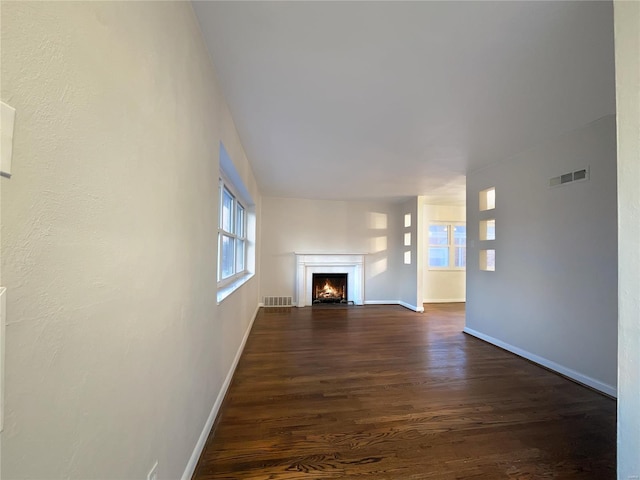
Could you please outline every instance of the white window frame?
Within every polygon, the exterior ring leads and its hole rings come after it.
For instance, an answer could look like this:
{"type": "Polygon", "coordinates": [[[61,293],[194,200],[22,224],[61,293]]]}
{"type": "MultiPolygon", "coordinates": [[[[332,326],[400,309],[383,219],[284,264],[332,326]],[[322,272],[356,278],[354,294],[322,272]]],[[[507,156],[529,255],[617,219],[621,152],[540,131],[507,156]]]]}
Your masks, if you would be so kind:
{"type": "Polygon", "coordinates": [[[225,299],[239,289],[255,275],[256,265],[257,232],[256,227],[257,220],[256,216],[255,205],[251,196],[222,142],[219,143],[219,159],[218,224],[218,235],[216,247],[218,264],[216,273],[217,285],[217,303],[221,304],[225,299]],[[234,258],[234,273],[222,280],[222,240],[224,235],[234,238],[233,254],[234,258]],[[223,200],[224,188],[231,193],[233,200],[231,216],[232,225],[230,233],[222,228],[223,200]],[[237,268],[237,246],[238,241],[244,241],[244,249],[242,257],[244,266],[241,270],[237,268]],[[241,228],[237,229],[238,213],[238,204],[244,209],[241,228]]]}
{"type": "MultiPolygon", "coordinates": [[[[428,270],[441,271],[466,271],[466,254],[465,255],[465,267],[455,267],[455,256],[456,248],[460,248],[460,245],[455,245],[454,232],[454,228],[457,226],[466,226],[466,222],[454,222],[434,221],[429,223],[429,227],[434,226],[446,226],[448,231],[448,244],[446,245],[431,244],[430,239],[429,230],[427,230],[427,237],[429,240],[427,246],[427,262],[428,270]],[[431,248],[448,248],[449,256],[449,266],[445,267],[430,266],[430,254],[431,248]]],[[[464,248],[466,253],[466,237],[464,248]]]]}
{"type": "Polygon", "coordinates": [[[247,266],[247,207],[237,198],[239,197],[232,184],[222,176],[219,178],[219,198],[218,241],[218,270],[217,274],[218,288],[224,288],[234,283],[241,277],[248,273],[247,266]],[[233,274],[223,278],[223,250],[222,245],[223,241],[223,237],[231,238],[233,242],[233,274]],[[231,219],[231,231],[228,231],[223,228],[223,208],[224,204],[223,200],[225,190],[229,193],[232,198],[231,219]],[[241,244],[243,246],[242,259],[242,270],[237,270],[238,262],[238,249],[241,244]],[[243,211],[242,220],[242,224],[238,225],[238,211],[239,207],[243,211]]]}

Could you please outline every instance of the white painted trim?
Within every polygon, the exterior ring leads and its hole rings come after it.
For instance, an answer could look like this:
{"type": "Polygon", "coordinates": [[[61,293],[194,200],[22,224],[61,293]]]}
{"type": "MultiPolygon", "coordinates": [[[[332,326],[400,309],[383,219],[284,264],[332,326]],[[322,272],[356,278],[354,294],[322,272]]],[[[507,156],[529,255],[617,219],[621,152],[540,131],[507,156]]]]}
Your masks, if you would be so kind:
{"type": "Polygon", "coordinates": [[[397,300],[368,300],[363,303],[366,305],[399,305],[416,312],[421,313],[425,312],[423,307],[417,307],[401,301],[397,300]]]}
{"type": "Polygon", "coordinates": [[[219,286],[217,292],[217,305],[220,305],[224,299],[225,299],[247,282],[254,276],[254,273],[246,272],[241,274],[231,282],[222,287],[219,286]]]}
{"type": "Polygon", "coordinates": [[[437,299],[427,299],[423,300],[423,303],[465,303],[467,299],[463,298],[457,298],[443,299],[439,298],[437,299]]]}
{"type": "Polygon", "coordinates": [[[363,303],[366,305],[397,305],[400,303],[396,300],[367,300],[363,303]]]}
{"type": "Polygon", "coordinates": [[[192,477],[205,445],[207,439],[212,428],[230,384],[252,328],[254,322],[260,309],[260,304],[258,304],[243,338],[232,364],[209,415],[182,476],[182,480],[190,480],[192,477]]]}
{"type": "Polygon", "coordinates": [[[313,273],[347,273],[347,286],[348,300],[353,301],[355,305],[364,305],[364,270],[365,254],[309,254],[295,253],[296,263],[296,306],[301,307],[312,304],[312,294],[311,289],[313,273]]]}
{"type": "Polygon", "coordinates": [[[424,307],[422,306],[418,307],[407,303],[402,301],[398,301],[398,304],[406,308],[414,311],[419,313],[423,313],[424,311],[424,307]]]}
{"type": "Polygon", "coordinates": [[[524,358],[567,377],[579,383],[590,387],[606,394],[617,399],[617,389],[613,386],[606,384],[581,373],[529,352],[509,344],[500,340],[464,326],[463,332],[501,348],[524,358]]]}

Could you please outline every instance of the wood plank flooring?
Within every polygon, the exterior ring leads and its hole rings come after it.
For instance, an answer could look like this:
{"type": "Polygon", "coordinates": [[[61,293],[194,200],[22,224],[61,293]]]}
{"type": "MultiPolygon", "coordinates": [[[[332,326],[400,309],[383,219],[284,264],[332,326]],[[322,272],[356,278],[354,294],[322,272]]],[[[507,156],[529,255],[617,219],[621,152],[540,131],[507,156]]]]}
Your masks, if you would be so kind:
{"type": "Polygon", "coordinates": [[[615,478],[615,401],[461,332],[464,325],[464,304],[425,305],[425,314],[415,313],[398,306],[339,307],[308,307],[300,309],[262,309],[259,313],[217,421],[208,440],[193,478],[197,480],[230,479],[274,480],[291,479],[581,479],[606,480],[615,478]]]}

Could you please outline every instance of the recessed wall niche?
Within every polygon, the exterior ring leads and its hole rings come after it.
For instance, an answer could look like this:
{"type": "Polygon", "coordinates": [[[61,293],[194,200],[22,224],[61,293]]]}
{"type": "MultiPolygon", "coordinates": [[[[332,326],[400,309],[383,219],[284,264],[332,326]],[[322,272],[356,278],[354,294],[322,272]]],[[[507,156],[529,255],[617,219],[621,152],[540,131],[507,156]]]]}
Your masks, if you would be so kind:
{"type": "Polygon", "coordinates": [[[488,249],[486,250],[480,250],[480,270],[487,271],[495,271],[495,249],[488,249]]]}
{"type": "MultiPolygon", "coordinates": [[[[404,232],[404,240],[403,242],[405,247],[411,246],[412,240],[411,241],[412,236],[412,232],[404,232]]],[[[412,223],[412,216],[411,212],[404,215],[404,228],[410,228],[412,223]]],[[[406,250],[404,253],[404,264],[408,265],[412,263],[411,260],[411,250],[406,250]]]]}
{"type": "Polygon", "coordinates": [[[495,230],[496,224],[495,219],[489,219],[485,220],[480,220],[479,240],[495,240],[496,236],[495,230]]]}
{"type": "Polygon", "coordinates": [[[495,187],[490,188],[479,192],[479,210],[482,211],[491,210],[495,208],[495,187]]]}
{"type": "MultiPolygon", "coordinates": [[[[493,246],[496,238],[496,218],[486,218],[488,216],[484,214],[480,216],[486,219],[479,220],[479,240],[483,242],[491,242],[486,244],[484,248],[479,251],[479,268],[483,271],[495,271],[495,259],[496,253],[494,248],[486,248],[486,246],[493,246]]],[[[479,212],[495,210],[495,186],[479,192],[479,212]]],[[[493,215],[493,211],[489,215],[493,215]]]]}

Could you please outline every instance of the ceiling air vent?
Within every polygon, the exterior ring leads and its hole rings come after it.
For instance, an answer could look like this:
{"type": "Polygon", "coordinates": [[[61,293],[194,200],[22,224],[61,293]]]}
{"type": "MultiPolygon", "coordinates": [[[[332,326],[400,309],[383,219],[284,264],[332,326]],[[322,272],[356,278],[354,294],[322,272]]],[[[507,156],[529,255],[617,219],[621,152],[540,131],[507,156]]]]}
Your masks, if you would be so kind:
{"type": "Polygon", "coordinates": [[[549,182],[549,187],[554,187],[567,184],[572,182],[581,181],[585,181],[589,179],[589,167],[581,169],[572,172],[566,173],[556,177],[551,178],[549,182]]]}

